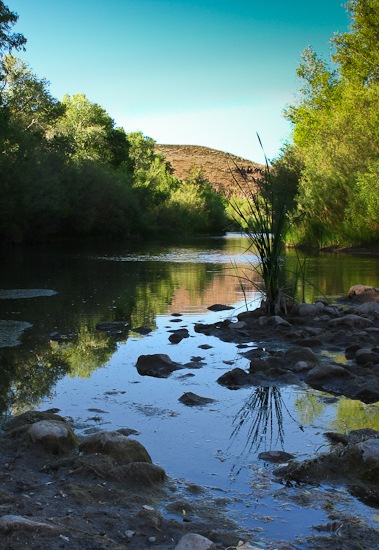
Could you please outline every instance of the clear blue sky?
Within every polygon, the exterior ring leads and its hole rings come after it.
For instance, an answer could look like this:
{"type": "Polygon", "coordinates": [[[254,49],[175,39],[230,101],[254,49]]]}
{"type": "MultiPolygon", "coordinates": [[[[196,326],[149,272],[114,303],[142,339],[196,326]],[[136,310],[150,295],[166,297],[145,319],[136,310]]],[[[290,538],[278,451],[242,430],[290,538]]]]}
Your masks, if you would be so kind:
{"type": "Polygon", "coordinates": [[[51,94],[60,99],[66,94],[84,93],[92,101],[100,104],[119,125],[130,131],[139,130],[161,143],[203,145],[230,152],[258,162],[263,160],[256,133],[260,134],[267,156],[271,159],[277,156],[282,145],[289,135],[290,127],[282,115],[284,107],[295,100],[298,84],[296,73],[302,51],[310,45],[327,60],[331,56],[329,40],[335,31],[344,32],[348,26],[348,18],[341,0],[180,0],[5,0],[5,4],[20,16],[15,30],[23,33],[28,40],[26,53],[20,54],[38,76],[47,78],[51,83],[51,94]]]}

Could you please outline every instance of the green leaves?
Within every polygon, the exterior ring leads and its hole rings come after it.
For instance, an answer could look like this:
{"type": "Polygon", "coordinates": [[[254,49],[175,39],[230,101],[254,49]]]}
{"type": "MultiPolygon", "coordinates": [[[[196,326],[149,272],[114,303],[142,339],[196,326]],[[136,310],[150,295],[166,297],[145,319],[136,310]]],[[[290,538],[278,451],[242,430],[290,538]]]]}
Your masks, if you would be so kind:
{"type": "Polygon", "coordinates": [[[379,160],[379,0],[353,0],[346,5],[351,17],[350,32],[335,35],[331,42],[335,48],[333,59],[338,65],[332,70],[310,47],[303,53],[302,62],[297,72],[303,83],[299,102],[289,107],[284,115],[293,123],[293,139],[297,158],[301,158],[302,162],[297,200],[298,214],[302,214],[302,220],[299,226],[302,244],[324,245],[357,243],[379,238],[377,223],[371,224],[368,218],[363,224],[362,215],[367,217],[367,212],[374,212],[375,196],[370,190],[373,181],[372,168],[379,160]]]}

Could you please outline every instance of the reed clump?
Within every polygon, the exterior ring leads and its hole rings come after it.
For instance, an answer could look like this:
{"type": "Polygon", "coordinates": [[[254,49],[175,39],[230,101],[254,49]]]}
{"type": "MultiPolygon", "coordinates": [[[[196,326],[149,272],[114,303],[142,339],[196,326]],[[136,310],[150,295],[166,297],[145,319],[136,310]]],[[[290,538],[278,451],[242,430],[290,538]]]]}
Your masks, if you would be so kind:
{"type": "MultiPolygon", "coordinates": [[[[265,169],[261,177],[257,178],[248,174],[235,163],[235,168],[243,180],[241,184],[240,179],[235,178],[235,183],[239,191],[238,196],[230,199],[230,204],[234,218],[247,238],[249,243],[247,251],[256,254],[258,263],[251,263],[251,267],[254,273],[260,277],[263,282],[263,287],[259,289],[263,292],[264,298],[262,305],[266,314],[276,315],[287,311],[288,300],[281,286],[282,255],[284,247],[284,239],[287,227],[288,217],[284,197],[275,181],[270,170],[268,159],[265,154],[265,169]]],[[[247,279],[254,284],[254,276],[246,273],[239,277],[247,279]]],[[[263,150],[259,135],[259,141],[263,150]]]]}

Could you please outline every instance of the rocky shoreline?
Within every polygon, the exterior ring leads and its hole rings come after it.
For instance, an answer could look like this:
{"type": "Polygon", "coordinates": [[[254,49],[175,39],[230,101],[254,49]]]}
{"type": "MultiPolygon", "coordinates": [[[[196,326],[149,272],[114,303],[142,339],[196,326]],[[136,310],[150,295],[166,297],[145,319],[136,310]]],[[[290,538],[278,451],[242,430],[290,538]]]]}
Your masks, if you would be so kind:
{"type": "MultiPolygon", "coordinates": [[[[133,433],[126,429],[80,437],[75,434],[70,419],[59,415],[57,410],[27,412],[11,419],[2,427],[0,453],[2,468],[0,474],[0,529],[3,548],[66,549],[198,550],[263,548],[262,544],[244,533],[227,516],[225,499],[211,497],[202,487],[169,479],[162,468],[152,463],[148,450],[132,437],[133,433]]],[[[250,362],[249,370],[233,369],[218,378],[218,383],[233,389],[248,386],[276,386],[299,384],[373,404],[379,402],[379,291],[370,287],[357,286],[350,289],[348,296],[337,304],[322,303],[297,305],[282,316],[266,316],[261,309],[240,313],[234,321],[228,319],[211,325],[195,324],[195,332],[238,344],[242,353],[244,344],[253,340],[259,343],[256,348],[245,353],[250,362]]],[[[357,430],[348,434],[329,433],[324,436],[331,446],[328,452],[313,459],[300,462],[288,456],[279,457],[276,451],[260,459],[280,464],[273,474],[283,480],[283,485],[294,483],[344,485],[357,497],[375,507],[379,507],[379,433],[374,430],[357,430]]],[[[355,519],[330,512],[330,524],[319,528],[328,532],[297,542],[265,542],[265,548],[353,549],[379,547],[379,531],[355,519]]],[[[185,366],[171,361],[169,357],[156,355],[141,357],[137,365],[140,375],[164,377],[185,366]]],[[[183,397],[188,405],[198,405],[203,398],[193,394],[183,397]]],[[[187,335],[172,330],[170,342],[177,344],[187,335]]]]}

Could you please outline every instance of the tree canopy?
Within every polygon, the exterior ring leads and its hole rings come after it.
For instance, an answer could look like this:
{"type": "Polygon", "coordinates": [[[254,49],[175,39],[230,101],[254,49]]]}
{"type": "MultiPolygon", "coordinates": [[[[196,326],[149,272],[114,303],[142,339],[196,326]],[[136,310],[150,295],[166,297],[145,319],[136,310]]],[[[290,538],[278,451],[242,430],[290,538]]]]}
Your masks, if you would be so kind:
{"type": "Polygon", "coordinates": [[[331,64],[320,58],[310,46],[304,52],[297,73],[301,81],[300,99],[286,110],[285,115],[293,125],[293,144],[284,150],[281,162],[288,160],[290,165],[301,161],[298,189],[296,218],[301,221],[294,225],[298,228],[292,235],[293,241],[320,246],[328,244],[351,244],[379,240],[379,212],[377,208],[379,183],[379,0],[350,0],[347,5],[351,23],[348,32],[334,35],[331,40],[334,50],[331,64]]]}

